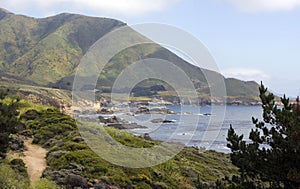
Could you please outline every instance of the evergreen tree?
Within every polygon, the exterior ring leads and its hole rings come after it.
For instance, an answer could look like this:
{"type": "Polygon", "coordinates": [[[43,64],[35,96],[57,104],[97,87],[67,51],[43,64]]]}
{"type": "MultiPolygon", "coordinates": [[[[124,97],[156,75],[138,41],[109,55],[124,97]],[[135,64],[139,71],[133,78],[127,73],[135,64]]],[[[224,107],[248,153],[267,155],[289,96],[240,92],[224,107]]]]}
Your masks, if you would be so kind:
{"type": "Polygon", "coordinates": [[[261,185],[256,183],[259,179],[264,184],[263,187],[274,188],[283,188],[296,189],[300,188],[300,112],[299,97],[295,104],[291,104],[285,96],[281,99],[283,106],[278,107],[275,103],[275,98],[273,94],[268,92],[262,83],[259,89],[263,112],[263,120],[261,121],[255,118],[251,118],[256,128],[251,130],[249,137],[250,142],[243,141],[243,135],[238,136],[235,132],[231,125],[227,136],[228,146],[232,150],[231,157],[233,164],[239,167],[241,186],[245,187],[250,185],[256,188],[261,187],[261,185]]]}
{"type": "Polygon", "coordinates": [[[13,133],[16,133],[16,127],[18,123],[18,117],[17,119],[18,113],[17,109],[18,105],[18,99],[12,99],[8,102],[3,101],[7,95],[8,91],[9,90],[0,90],[0,157],[4,158],[8,147],[9,141],[9,135],[13,133]]]}

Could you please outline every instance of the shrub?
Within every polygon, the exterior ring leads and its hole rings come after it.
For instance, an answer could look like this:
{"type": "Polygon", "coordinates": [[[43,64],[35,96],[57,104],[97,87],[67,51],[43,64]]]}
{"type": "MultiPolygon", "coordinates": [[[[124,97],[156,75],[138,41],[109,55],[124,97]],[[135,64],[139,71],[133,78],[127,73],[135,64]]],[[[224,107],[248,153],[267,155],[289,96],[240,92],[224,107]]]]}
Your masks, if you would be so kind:
{"type": "Polygon", "coordinates": [[[10,167],[16,171],[14,172],[16,172],[26,177],[28,177],[27,170],[25,164],[22,159],[13,159],[10,163],[10,167]]]}
{"type": "Polygon", "coordinates": [[[9,138],[10,139],[9,146],[11,150],[16,151],[23,151],[25,147],[24,145],[24,141],[19,137],[16,135],[10,135],[9,138]]]}
{"type": "Polygon", "coordinates": [[[59,189],[58,185],[56,185],[56,183],[47,179],[43,178],[39,180],[32,188],[33,189],[59,189]]]}
{"type": "Polygon", "coordinates": [[[26,127],[31,130],[34,136],[34,138],[33,143],[40,144],[44,144],[50,139],[61,139],[67,137],[70,133],[76,129],[76,124],[74,119],[69,116],[63,114],[59,112],[59,110],[52,108],[48,108],[50,109],[39,111],[39,112],[35,110],[29,110],[26,112],[21,116],[21,120],[25,122],[26,127]]]}
{"type": "Polygon", "coordinates": [[[17,126],[19,122],[18,117],[19,113],[17,110],[19,103],[19,99],[11,99],[5,98],[7,94],[8,91],[6,91],[0,90],[0,154],[3,158],[4,157],[9,145],[10,137],[9,139],[10,134],[13,134],[17,132],[17,130],[16,126],[17,126]],[[7,100],[9,102],[7,102],[3,100],[7,100]]]}
{"type": "Polygon", "coordinates": [[[74,142],[66,142],[64,146],[63,145],[62,150],[70,151],[83,150],[88,148],[89,147],[85,144],[74,142]]]}
{"type": "Polygon", "coordinates": [[[8,165],[2,163],[1,165],[0,163],[0,188],[3,189],[9,189],[18,188],[22,189],[29,188],[29,179],[23,175],[19,174],[15,171],[8,165]]]}

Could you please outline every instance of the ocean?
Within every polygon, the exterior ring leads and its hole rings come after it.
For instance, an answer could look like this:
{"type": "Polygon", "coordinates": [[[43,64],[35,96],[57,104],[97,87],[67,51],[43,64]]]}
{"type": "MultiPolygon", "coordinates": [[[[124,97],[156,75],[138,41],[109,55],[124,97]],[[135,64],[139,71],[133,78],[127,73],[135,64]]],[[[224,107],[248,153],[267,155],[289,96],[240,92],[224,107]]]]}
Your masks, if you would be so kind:
{"type": "Polygon", "coordinates": [[[151,138],[163,141],[179,142],[189,146],[194,146],[204,148],[207,150],[215,150],[220,152],[229,153],[230,149],[226,147],[227,143],[226,139],[229,128],[231,124],[238,134],[244,134],[244,139],[248,140],[249,133],[251,129],[255,128],[252,122],[252,117],[262,119],[262,110],[261,106],[167,106],[165,107],[175,112],[175,114],[170,114],[166,115],[160,114],[138,114],[134,116],[125,115],[125,114],[120,117],[129,121],[137,123],[148,127],[147,129],[133,129],[129,131],[135,134],[140,135],[147,133],[149,134],[151,138]],[[158,118],[171,121],[173,123],[152,123],[151,120],[158,118]]]}

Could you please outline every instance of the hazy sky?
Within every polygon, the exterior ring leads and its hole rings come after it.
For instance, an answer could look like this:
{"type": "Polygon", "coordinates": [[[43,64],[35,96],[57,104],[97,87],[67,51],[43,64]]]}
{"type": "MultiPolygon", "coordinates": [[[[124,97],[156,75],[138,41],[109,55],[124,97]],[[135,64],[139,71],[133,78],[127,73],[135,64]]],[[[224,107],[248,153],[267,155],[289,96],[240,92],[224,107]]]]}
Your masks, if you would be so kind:
{"type": "Polygon", "coordinates": [[[43,17],[63,12],[69,12],[95,16],[100,16],[116,18],[129,24],[130,25],[134,24],[152,22],[169,24],[185,30],[189,32],[200,40],[208,47],[215,58],[219,68],[224,75],[228,77],[234,77],[246,80],[255,80],[259,83],[262,79],[266,85],[276,93],[285,93],[290,96],[294,96],[299,95],[300,89],[300,0],[47,0],[0,0],[0,6],[13,12],[36,17],[43,17]]]}

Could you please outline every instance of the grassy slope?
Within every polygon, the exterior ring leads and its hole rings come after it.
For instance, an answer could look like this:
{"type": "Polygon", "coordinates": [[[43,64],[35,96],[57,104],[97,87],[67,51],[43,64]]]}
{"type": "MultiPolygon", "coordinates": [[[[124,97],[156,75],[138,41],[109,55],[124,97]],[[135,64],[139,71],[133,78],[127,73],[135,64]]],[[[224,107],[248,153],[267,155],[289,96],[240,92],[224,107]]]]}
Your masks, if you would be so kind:
{"type": "MultiPolygon", "coordinates": [[[[109,180],[109,184],[121,187],[150,188],[154,185],[163,185],[169,188],[193,188],[199,181],[208,183],[213,182],[225,176],[229,176],[237,173],[237,170],[230,162],[229,156],[224,154],[211,151],[199,152],[199,150],[191,147],[187,147],[173,158],[165,163],[150,168],[134,169],[116,166],[104,160],[93,152],[82,140],[77,130],[75,121],[70,117],[61,113],[55,109],[42,106],[36,107],[34,104],[30,109],[30,102],[23,102],[21,107],[26,110],[35,109],[35,111],[30,111],[21,115],[21,121],[26,125],[27,129],[22,133],[32,133],[34,137],[34,142],[48,148],[47,161],[49,168],[45,170],[44,176],[61,184],[63,183],[64,179],[61,175],[72,174],[80,175],[88,179],[90,185],[103,179],[109,180]]],[[[149,147],[159,143],[156,141],[146,140],[129,133],[110,128],[105,128],[111,136],[124,145],[138,147],[149,147]]]]}
{"type": "MultiPolygon", "coordinates": [[[[1,9],[0,12],[0,70],[1,74],[18,82],[32,84],[36,84],[42,86],[53,86],[66,89],[71,89],[72,83],[72,77],[81,58],[93,43],[110,31],[125,24],[114,19],[88,17],[80,15],[68,14],[62,14],[47,18],[39,19],[13,14],[1,9]]],[[[156,58],[170,61],[184,70],[194,83],[199,92],[202,96],[206,96],[209,92],[209,88],[202,71],[213,74],[215,78],[224,78],[219,74],[198,68],[186,62],[168,50],[157,45],[152,44],[134,47],[125,50],[113,57],[101,76],[98,84],[99,87],[110,86],[123,68],[136,61],[145,58],[156,58]]],[[[239,93],[235,93],[236,90],[243,90],[242,92],[250,98],[257,95],[257,86],[252,83],[237,82],[227,78],[226,82],[228,86],[227,90],[230,96],[238,97],[239,93]]],[[[135,37],[141,37],[136,32],[135,37]]],[[[123,39],[116,39],[121,41],[123,39]]]]}
{"type": "Polygon", "coordinates": [[[3,16],[0,22],[0,53],[0,68],[14,75],[30,80],[40,85],[46,85],[57,81],[63,77],[73,73],[80,60],[83,55],[92,44],[106,33],[119,26],[124,24],[116,20],[101,18],[95,18],[69,14],[62,14],[52,17],[41,19],[37,19],[19,15],[15,15],[11,13],[6,13],[1,11],[3,16]]]}
{"type": "Polygon", "coordinates": [[[24,99],[31,100],[27,102],[31,104],[28,105],[29,108],[34,105],[34,107],[40,106],[44,105],[51,106],[58,108],[70,108],[71,104],[72,104],[71,93],[70,91],[56,89],[25,84],[19,84],[15,82],[10,80],[8,81],[4,81],[0,79],[0,89],[10,89],[10,93],[9,91],[10,96],[18,96],[24,99]],[[30,101],[32,101],[35,103],[30,103],[30,101]]]}

